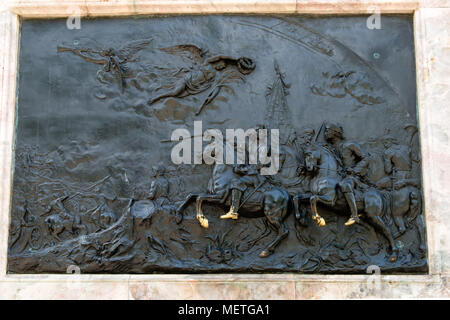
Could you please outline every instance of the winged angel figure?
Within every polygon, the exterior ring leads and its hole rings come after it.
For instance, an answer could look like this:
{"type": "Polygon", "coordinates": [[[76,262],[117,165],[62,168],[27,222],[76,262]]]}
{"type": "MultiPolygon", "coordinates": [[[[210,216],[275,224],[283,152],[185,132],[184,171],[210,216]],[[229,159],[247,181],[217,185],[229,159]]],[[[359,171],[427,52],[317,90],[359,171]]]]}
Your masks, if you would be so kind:
{"type": "Polygon", "coordinates": [[[123,92],[125,85],[125,76],[124,74],[126,70],[125,64],[136,61],[135,55],[151,43],[153,39],[147,39],[131,41],[117,49],[112,48],[106,49],[80,48],[73,48],[61,46],[56,47],[58,52],[70,52],[88,62],[105,66],[103,70],[108,73],[111,72],[118,81],[122,92],[123,92]]]}
{"type": "Polygon", "coordinates": [[[227,87],[232,83],[240,80],[245,81],[244,76],[249,74],[254,70],[255,65],[252,59],[244,57],[236,58],[220,55],[207,58],[207,52],[196,46],[191,44],[184,44],[165,48],[159,48],[160,51],[179,57],[190,66],[189,67],[179,69],[171,74],[175,79],[174,84],[168,88],[160,87],[155,89],[156,96],[149,100],[147,104],[151,105],[162,99],[170,97],[184,97],[201,93],[209,89],[210,92],[196,112],[197,116],[203,108],[215,99],[223,87],[227,87]]]}

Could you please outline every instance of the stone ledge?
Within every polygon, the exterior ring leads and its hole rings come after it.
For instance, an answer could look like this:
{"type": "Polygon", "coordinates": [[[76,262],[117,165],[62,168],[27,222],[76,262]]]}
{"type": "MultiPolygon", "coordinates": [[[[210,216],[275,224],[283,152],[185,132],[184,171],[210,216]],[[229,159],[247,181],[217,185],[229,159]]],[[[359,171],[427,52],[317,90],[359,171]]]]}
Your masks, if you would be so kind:
{"type": "Polygon", "coordinates": [[[298,0],[297,3],[296,13],[303,14],[372,14],[376,9],[379,13],[386,14],[399,14],[412,13],[419,8],[422,3],[419,1],[362,1],[351,1],[353,0],[342,1],[306,0],[298,0]]]}
{"type": "Polygon", "coordinates": [[[7,0],[0,5],[7,8],[12,12],[26,18],[67,17],[77,10],[81,16],[114,16],[160,14],[207,14],[230,13],[254,13],[258,14],[273,13],[325,14],[366,14],[372,12],[375,8],[386,14],[412,13],[419,8],[450,8],[450,0],[330,0],[194,0],[58,0],[7,0]]]}
{"type": "MultiPolygon", "coordinates": [[[[120,281],[139,282],[212,282],[255,282],[253,281],[276,282],[282,281],[291,282],[316,282],[333,283],[352,282],[357,283],[366,282],[372,275],[336,275],[314,274],[296,274],[288,273],[286,274],[188,274],[160,274],[138,275],[126,274],[122,275],[102,274],[97,275],[89,274],[72,275],[58,274],[44,274],[40,275],[28,274],[8,274],[0,278],[0,282],[51,282],[72,281],[72,278],[82,282],[101,282],[105,281],[110,282],[120,281]]],[[[378,278],[385,282],[394,283],[422,283],[426,284],[437,283],[441,280],[439,275],[380,275],[378,278]]]]}
{"type": "Polygon", "coordinates": [[[53,280],[39,280],[33,281],[25,276],[16,280],[0,281],[0,299],[19,299],[24,298],[53,299],[196,299],[217,299],[221,300],[238,299],[361,299],[384,298],[388,299],[403,298],[450,298],[450,289],[448,285],[449,277],[418,276],[431,281],[411,281],[411,276],[401,276],[405,281],[390,280],[386,278],[394,276],[381,277],[377,280],[370,277],[363,278],[357,275],[355,281],[349,281],[353,276],[344,276],[347,278],[336,282],[319,279],[314,275],[308,281],[307,276],[302,276],[303,280],[295,279],[274,279],[267,281],[270,277],[275,277],[279,275],[265,275],[260,279],[236,279],[232,281],[223,279],[215,281],[203,279],[203,281],[198,277],[209,277],[209,275],[200,275],[195,279],[186,279],[182,275],[178,282],[171,279],[163,280],[161,275],[156,278],[152,276],[128,276],[117,276],[115,280],[108,281],[106,278],[112,279],[111,276],[94,276],[102,279],[97,281],[78,279],[84,276],[62,276],[60,280],[56,280],[57,276],[50,276],[53,280]]]}
{"type": "Polygon", "coordinates": [[[253,13],[257,14],[274,13],[326,14],[368,14],[375,8],[379,9],[381,13],[411,13],[420,7],[436,6],[441,7],[450,7],[450,0],[440,1],[408,0],[372,0],[368,1],[344,0],[340,1],[336,0],[331,1],[327,0],[220,0],[117,0],[62,0],[58,1],[50,0],[10,0],[6,2],[12,12],[27,18],[38,17],[65,17],[71,14],[76,8],[81,16],[112,16],[158,14],[206,14],[229,13],[253,13]]]}

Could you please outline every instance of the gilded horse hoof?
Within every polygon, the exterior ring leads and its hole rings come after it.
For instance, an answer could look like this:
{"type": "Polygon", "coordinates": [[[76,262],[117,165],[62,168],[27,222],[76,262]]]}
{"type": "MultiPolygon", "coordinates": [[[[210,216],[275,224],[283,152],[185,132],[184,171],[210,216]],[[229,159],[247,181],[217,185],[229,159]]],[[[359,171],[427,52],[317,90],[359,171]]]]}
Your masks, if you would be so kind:
{"type": "Polygon", "coordinates": [[[205,216],[197,214],[197,219],[202,227],[204,228],[208,228],[209,226],[208,220],[205,216]]]}
{"type": "Polygon", "coordinates": [[[263,250],[259,255],[259,257],[264,258],[269,256],[273,253],[267,250],[263,250]]]}
{"type": "Polygon", "coordinates": [[[317,217],[313,217],[313,219],[319,227],[323,227],[326,226],[326,223],[324,218],[319,216],[315,216],[317,217]]]}
{"type": "Polygon", "coordinates": [[[392,262],[396,262],[398,258],[399,249],[398,251],[398,249],[394,249],[390,257],[389,256],[389,261],[392,262]]]}

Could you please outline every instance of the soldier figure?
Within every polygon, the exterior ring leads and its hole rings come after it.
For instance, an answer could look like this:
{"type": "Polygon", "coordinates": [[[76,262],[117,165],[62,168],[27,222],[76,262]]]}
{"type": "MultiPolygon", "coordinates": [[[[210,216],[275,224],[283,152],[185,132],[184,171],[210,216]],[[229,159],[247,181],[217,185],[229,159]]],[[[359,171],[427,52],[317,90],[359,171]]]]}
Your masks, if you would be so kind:
{"type": "Polygon", "coordinates": [[[418,183],[417,179],[411,179],[410,175],[412,167],[411,156],[411,151],[409,147],[402,145],[395,144],[395,139],[389,135],[384,137],[383,142],[386,149],[383,156],[384,163],[384,167],[386,174],[391,175],[394,182],[392,187],[397,190],[408,185],[418,187],[418,183]]]}
{"type": "Polygon", "coordinates": [[[50,202],[45,212],[41,216],[48,215],[45,220],[46,223],[54,238],[59,241],[62,240],[57,236],[65,230],[73,234],[75,230],[82,230],[86,227],[82,225],[80,217],[77,215],[73,215],[66,209],[64,205],[64,201],[68,199],[70,195],[65,195],[50,202]]]}
{"type": "MultiPolygon", "coordinates": [[[[222,71],[231,63],[236,65],[240,73],[244,75],[251,73],[254,68],[254,64],[251,59],[243,57],[236,59],[224,56],[216,56],[203,63],[194,62],[194,67],[189,69],[187,73],[180,79],[178,81],[172,89],[153,98],[148,101],[148,105],[151,105],[164,98],[175,97],[183,97],[197,94],[203,92],[211,87],[216,79],[218,71],[222,71]]],[[[216,85],[203,103],[200,109],[195,114],[199,114],[204,106],[210,103],[218,94],[223,85],[216,85]]],[[[198,56],[204,54],[199,52],[198,56]]],[[[198,47],[197,51],[202,51],[198,47]]]]}
{"type": "Polygon", "coordinates": [[[359,220],[355,196],[355,186],[364,187],[366,186],[356,176],[362,177],[366,175],[369,163],[368,159],[359,144],[352,142],[344,142],[343,129],[339,126],[328,122],[325,126],[325,138],[334,148],[336,152],[338,160],[341,160],[346,171],[347,176],[339,182],[339,186],[344,195],[347,202],[350,208],[351,215],[349,219],[344,225],[348,226],[360,221],[359,220]]]}
{"type": "MultiPolygon", "coordinates": [[[[17,252],[22,252],[30,244],[32,249],[38,249],[40,245],[40,240],[42,239],[37,239],[38,243],[37,244],[33,242],[33,231],[36,231],[40,233],[40,229],[37,225],[37,220],[35,216],[31,214],[26,199],[22,211],[23,213],[18,222],[17,230],[13,230],[16,232],[11,232],[12,236],[17,234],[17,237],[11,239],[10,248],[12,248],[16,244],[19,239],[20,241],[20,245],[17,252]]],[[[39,233],[39,237],[41,236],[39,233]]]]}
{"type": "Polygon", "coordinates": [[[315,135],[315,130],[312,128],[308,128],[310,127],[306,128],[300,133],[299,140],[300,140],[302,145],[310,145],[315,135]]]}
{"type": "Polygon", "coordinates": [[[156,165],[158,166],[153,167],[154,175],[154,180],[152,181],[149,193],[147,199],[152,200],[158,200],[158,205],[162,206],[168,203],[170,201],[166,198],[169,196],[169,182],[166,177],[166,172],[165,168],[161,165],[156,165]]]}
{"type": "Polygon", "coordinates": [[[297,191],[302,189],[301,184],[303,180],[299,175],[303,168],[301,164],[301,160],[299,152],[299,148],[297,146],[297,139],[295,131],[292,131],[287,140],[286,145],[280,145],[280,168],[278,174],[274,176],[274,180],[285,188],[291,193],[297,193],[297,191]]]}
{"type": "Polygon", "coordinates": [[[256,164],[249,164],[249,154],[246,146],[245,151],[245,164],[235,164],[233,168],[234,177],[232,178],[230,183],[229,190],[231,190],[231,204],[229,212],[225,214],[220,216],[221,219],[238,219],[238,210],[241,204],[241,200],[242,196],[248,187],[252,187],[257,188],[261,185],[265,178],[259,174],[260,165],[256,164]]]}
{"type": "Polygon", "coordinates": [[[48,214],[52,212],[61,215],[65,216],[69,214],[65,207],[63,202],[68,198],[69,198],[69,195],[65,195],[63,196],[51,201],[47,207],[45,212],[41,215],[43,216],[48,214]]]}

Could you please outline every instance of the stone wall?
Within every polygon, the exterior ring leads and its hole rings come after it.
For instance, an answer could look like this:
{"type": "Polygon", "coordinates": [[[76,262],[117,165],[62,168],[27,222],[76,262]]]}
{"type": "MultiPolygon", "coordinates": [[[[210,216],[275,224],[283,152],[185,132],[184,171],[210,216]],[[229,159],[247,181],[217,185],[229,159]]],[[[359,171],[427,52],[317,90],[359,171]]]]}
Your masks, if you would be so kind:
{"type": "Polygon", "coordinates": [[[200,299],[321,299],[384,298],[449,298],[450,260],[450,238],[447,231],[450,227],[450,206],[447,199],[450,192],[450,122],[448,102],[450,98],[450,54],[450,0],[397,1],[317,0],[216,0],[212,1],[196,0],[167,1],[147,0],[81,0],[77,1],[23,0],[3,1],[0,5],[0,63],[1,67],[0,124],[0,182],[0,298],[5,299],[200,299]],[[328,14],[367,14],[377,8],[382,13],[409,13],[414,15],[418,103],[418,110],[422,151],[423,176],[429,259],[429,275],[330,275],[270,274],[160,275],[6,275],[7,243],[9,220],[14,121],[16,98],[17,58],[20,24],[20,18],[37,17],[41,18],[70,16],[76,9],[83,17],[149,14],[269,13],[328,14]]]}

